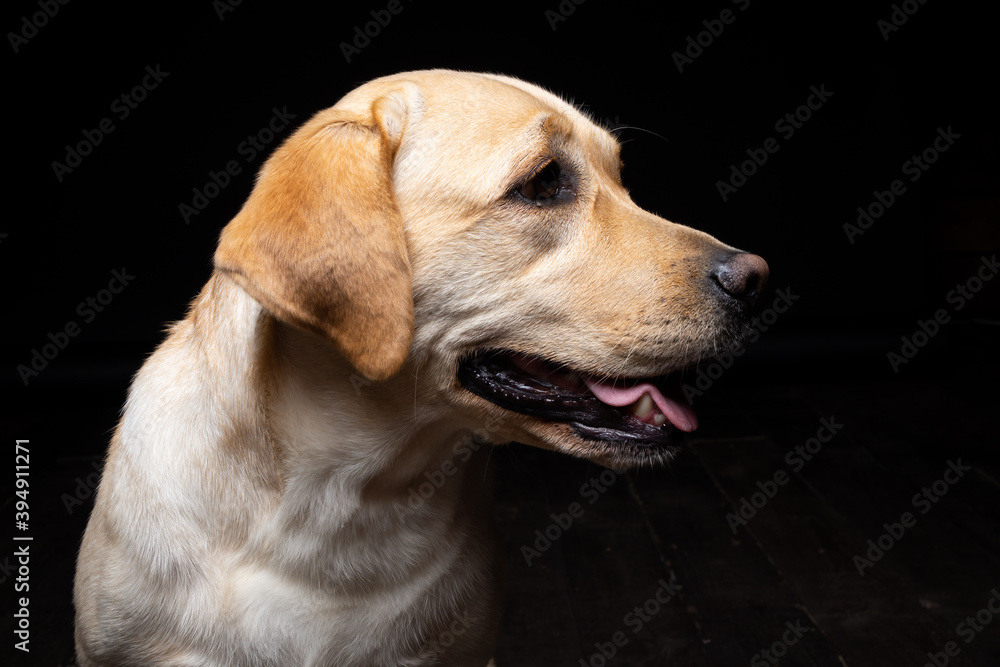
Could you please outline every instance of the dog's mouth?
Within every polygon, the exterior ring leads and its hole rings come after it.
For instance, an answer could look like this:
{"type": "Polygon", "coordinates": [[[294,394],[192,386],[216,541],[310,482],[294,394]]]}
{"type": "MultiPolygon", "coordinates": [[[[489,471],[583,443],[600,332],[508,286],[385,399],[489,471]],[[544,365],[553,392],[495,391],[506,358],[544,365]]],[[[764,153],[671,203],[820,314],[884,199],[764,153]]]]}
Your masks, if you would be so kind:
{"type": "Polygon", "coordinates": [[[663,447],[675,444],[682,433],[697,429],[697,419],[693,409],[681,390],[680,373],[652,378],[606,380],[587,373],[567,369],[540,358],[507,351],[489,351],[475,354],[461,360],[457,373],[459,382],[470,392],[504,409],[544,420],[568,425],[581,438],[602,443],[663,447]]]}

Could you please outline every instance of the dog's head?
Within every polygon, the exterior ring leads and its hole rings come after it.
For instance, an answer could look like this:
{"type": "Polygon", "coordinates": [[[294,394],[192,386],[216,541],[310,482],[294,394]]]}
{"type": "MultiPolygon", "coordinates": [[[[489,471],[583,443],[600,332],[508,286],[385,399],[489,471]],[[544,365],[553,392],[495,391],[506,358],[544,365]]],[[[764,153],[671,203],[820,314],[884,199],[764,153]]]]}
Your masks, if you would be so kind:
{"type": "Polygon", "coordinates": [[[476,419],[488,418],[497,441],[518,440],[620,467],[666,459],[679,433],[696,428],[694,412],[679,390],[678,373],[741,341],[768,272],[763,259],[734,249],[701,232],[664,220],[635,206],[621,182],[618,142],[572,106],[538,87],[508,77],[438,70],[406,73],[369,82],[308,121],[267,162],[245,207],[223,232],[215,262],[279,319],[324,335],[367,378],[386,381],[409,363],[437,401],[448,403],[476,419]]]}

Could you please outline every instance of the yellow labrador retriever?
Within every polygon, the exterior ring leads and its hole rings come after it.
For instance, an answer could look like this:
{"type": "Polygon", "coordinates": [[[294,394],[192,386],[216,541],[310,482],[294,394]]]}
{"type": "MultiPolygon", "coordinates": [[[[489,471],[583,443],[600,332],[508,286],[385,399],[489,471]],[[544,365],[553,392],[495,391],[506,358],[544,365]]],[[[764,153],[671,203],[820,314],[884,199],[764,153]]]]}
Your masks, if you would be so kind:
{"type": "Polygon", "coordinates": [[[467,434],[479,428],[495,443],[520,441],[620,468],[666,461],[680,434],[696,428],[695,413],[677,390],[676,373],[740,341],[767,274],[765,261],[637,208],[622,185],[617,141],[572,106],[538,87],[504,76],[437,70],[398,74],[365,84],[304,124],[266,163],[245,206],[221,233],[213,275],[181,321],[136,376],[114,438],[80,554],[75,588],[77,649],[80,665],[264,666],[487,665],[498,633],[501,562],[493,524],[487,447],[470,446],[467,434]]]}

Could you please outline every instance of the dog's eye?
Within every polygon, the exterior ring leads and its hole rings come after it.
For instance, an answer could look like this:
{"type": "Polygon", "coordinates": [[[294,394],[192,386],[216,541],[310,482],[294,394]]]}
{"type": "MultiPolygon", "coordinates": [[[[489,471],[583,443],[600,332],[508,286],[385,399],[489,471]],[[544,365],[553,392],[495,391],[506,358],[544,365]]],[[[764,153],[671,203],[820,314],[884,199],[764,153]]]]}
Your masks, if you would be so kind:
{"type": "Polygon", "coordinates": [[[532,177],[520,186],[518,193],[527,200],[540,203],[552,198],[558,194],[560,187],[560,179],[561,171],[557,162],[551,161],[532,177]]]}

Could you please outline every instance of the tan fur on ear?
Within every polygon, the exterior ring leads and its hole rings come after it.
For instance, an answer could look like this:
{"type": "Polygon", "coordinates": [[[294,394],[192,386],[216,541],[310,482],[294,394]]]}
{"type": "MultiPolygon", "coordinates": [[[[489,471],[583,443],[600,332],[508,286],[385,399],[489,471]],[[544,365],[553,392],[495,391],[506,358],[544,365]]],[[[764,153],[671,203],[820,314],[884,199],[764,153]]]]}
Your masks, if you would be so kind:
{"type": "Polygon", "coordinates": [[[397,372],[407,357],[413,333],[412,279],[402,222],[392,186],[392,162],[405,123],[406,101],[395,96],[387,103],[377,99],[369,116],[334,108],[318,113],[283,144],[262,168],[255,188],[239,214],[224,228],[215,257],[216,268],[232,276],[248,293],[279,319],[327,336],[361,374],[372,380],[386,379],[397,372]]]}

